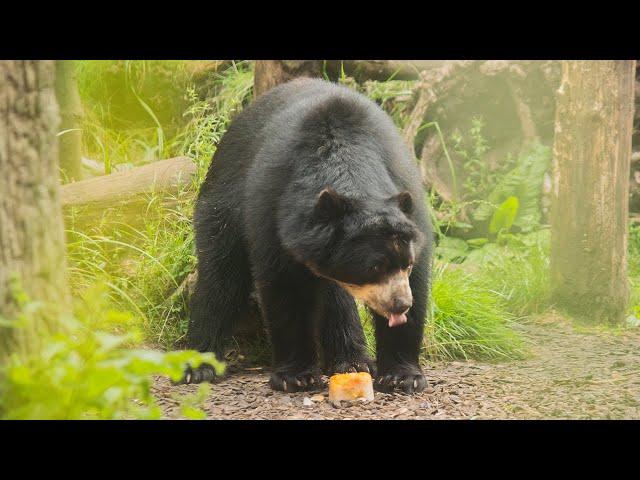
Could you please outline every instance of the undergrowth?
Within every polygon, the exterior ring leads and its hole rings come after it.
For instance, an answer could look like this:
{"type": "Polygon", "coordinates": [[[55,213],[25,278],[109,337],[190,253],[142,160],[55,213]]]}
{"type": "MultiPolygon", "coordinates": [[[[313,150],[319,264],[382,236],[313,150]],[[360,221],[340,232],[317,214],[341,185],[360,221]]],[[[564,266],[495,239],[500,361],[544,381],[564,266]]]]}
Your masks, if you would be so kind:
{"type": "MultiPolygon", "coordinates": [[[[0,371],[0,418],[11,419],[154,419],[160,418],[162,413],[151,392],[152,375],[165,375],[175,381],[181,378],[186,364],[198,365],[202,362],[211,363],[220,374],[225,368],[211,355],[186,350],[166,352],[141,347],[143,336],[139,319],[130,313],[113,310],[100,285],[93,287],[75,302],[73,313],[57,317],[55,332],[40,332],[41,347],[20,353],[16,351],[3,361],[0,371]]],[[[45,314],[47,306],[27,301],[22,306],[22,312],[11,322],[4,322],[17,329],[27,328],[41,315],[45,314]]],[[[180,412],[188,418],[201,418],[202,412],[190,401],[180,412]]]]}

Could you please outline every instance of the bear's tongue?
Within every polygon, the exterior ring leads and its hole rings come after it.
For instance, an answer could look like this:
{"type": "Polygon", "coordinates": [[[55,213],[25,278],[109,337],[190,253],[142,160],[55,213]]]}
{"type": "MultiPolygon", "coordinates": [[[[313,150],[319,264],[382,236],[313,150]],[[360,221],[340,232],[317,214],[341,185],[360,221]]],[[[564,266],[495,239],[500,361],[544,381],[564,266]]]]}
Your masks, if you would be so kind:
{"type": "Polygon", "coordinates": [[[402,313],[404,314],[390,314],[388,318],[389,323],[389,327],[394,327],[403,324],[407,322],[407,319],[406,314],[402,313]]]}

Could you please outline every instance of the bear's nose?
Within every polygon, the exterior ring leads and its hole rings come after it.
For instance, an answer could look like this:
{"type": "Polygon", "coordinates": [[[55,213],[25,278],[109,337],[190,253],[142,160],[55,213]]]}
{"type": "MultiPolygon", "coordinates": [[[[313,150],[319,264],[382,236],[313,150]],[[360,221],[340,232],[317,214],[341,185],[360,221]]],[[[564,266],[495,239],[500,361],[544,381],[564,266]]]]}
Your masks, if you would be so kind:
{"type": "Polygon", "coordinates": [[[389,313],[398,314],[403,314],[412,306],[412,302],[405,299],[399,298],[397,298],[392,301],[393,303],[389,313]]]}

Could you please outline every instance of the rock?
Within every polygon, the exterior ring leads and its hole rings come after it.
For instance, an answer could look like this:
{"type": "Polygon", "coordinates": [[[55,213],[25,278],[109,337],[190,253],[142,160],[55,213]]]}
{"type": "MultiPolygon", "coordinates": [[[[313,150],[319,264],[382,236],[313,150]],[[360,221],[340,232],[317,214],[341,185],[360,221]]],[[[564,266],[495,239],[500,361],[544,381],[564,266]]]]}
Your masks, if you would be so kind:
{"type": "Polygon", "coordinates": [[[303,406],[307,407],[312,406],[313,406],[314,402],[308,397],[304,397],[303,402],[303,406]]]}
{"type": "Polygon", "coordinates": [[[312,395],[311,400],[314,402],[320,403],[325,401],[325,399],[324,395],[320,394],[318,394],[313,396],[312,395]]]}

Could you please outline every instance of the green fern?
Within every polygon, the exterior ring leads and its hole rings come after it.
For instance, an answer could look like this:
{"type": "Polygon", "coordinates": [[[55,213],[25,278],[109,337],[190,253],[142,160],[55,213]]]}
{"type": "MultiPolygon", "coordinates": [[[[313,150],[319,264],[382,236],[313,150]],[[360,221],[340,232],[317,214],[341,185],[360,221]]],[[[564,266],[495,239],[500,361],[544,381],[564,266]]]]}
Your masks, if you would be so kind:
{"type": "Polygon", "coordinates": [[[474,221],[481,222],[489,220],[498,206],[504,202],[507,198],[513,196],[517,198],[519,203],[518,213],[513,224],[525,232],[531,231],[540,224],[541,212],[540,203],[545,172],[549,169],[551,155],[549,147],[536,142],[519,156],[516,167],[505,175],[489,195],[488,202],[480,204],[473,214],[474,221]]]}

